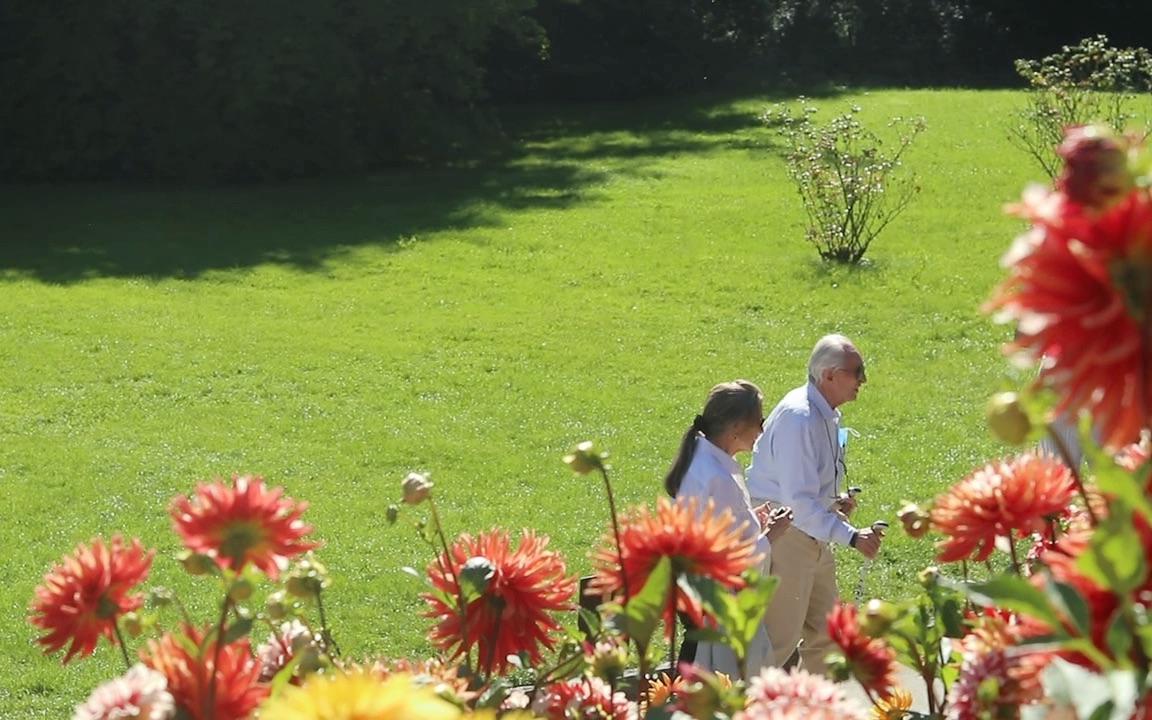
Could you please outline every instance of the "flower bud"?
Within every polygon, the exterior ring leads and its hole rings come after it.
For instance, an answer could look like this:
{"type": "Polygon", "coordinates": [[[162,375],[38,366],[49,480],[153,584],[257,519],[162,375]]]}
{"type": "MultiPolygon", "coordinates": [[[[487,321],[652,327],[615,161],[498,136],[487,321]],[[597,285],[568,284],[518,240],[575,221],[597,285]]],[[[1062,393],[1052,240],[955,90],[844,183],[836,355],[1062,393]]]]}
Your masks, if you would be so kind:
{"type": "Polygon", "coordinates": [[[1064,166],[1056,182],[1056,187],[1075,203],[1099,210],[1105,210],[1121,199],[1133,187],[1133,179],[1127,164],[1128,142],[1103,125],[1090,124],[1065,128],[1064,138],[1056,151],[1064,159],[1064,166]]]}
{"type": "Polygon", "coordinates": [[[1018,445],[1024,442],[1032,428],[1030,419],[1016,392],[1000,392],[992,396],[986,407],[986,416],[987,422],[994,436],[998,439],[1009,444],[1018,445]]]}
{"type": "Polygon", "coordinates": [[[253,583],[245,577],[236,577],[231,584],[228,595],[234,601],[240,602],[246,600],[253,594],[254,588],[253,583]]]}
{"type": "Polygon", "coordinates": [[[143,627],[141,619],[138,613],[134,612],[127,612],[119,618],[120,626],[124,632],[133,637],[138,637],[143,631],[143,627]]]}
{"type": "Polygon", "coordinates": [[[281,620],[288,616],[289,610],[284,591],[278,590],[268,595],[265,602],[265,611],[268,617],[272,620],[281,620]]]}
{"type": "Polygon", "coordinates": [[[882,638],[887,632],[898,616],[898,611],[892,603],[873,598],[865,605],[863,613],[858,616],[858,624],[862,632],[866,635],[873,638],[882,638]]]}
{"type": "Polygon", "coordinates": [[[907,535],[913,538],[919,538],[926,534],[930,526],[929,519],[921,508],[916,504],[908,501],[897,513],[897,517],[901,522],[907,535]]]}
{"type": "Polygon", "coordinates": [[[563,457],[563,462],[569,466],[576,474],[583,475],[601,469],[605,467],[604,461],[609,455],[605,452],[600,452],[591,441],[582,441],[573,447],[568,454],[563,457]]]}
{"type": "Polygon", "coordinates": [[[385,516],[388,524],[391,525],[395,524],[398,518],[399,510],[398,506],[394,504],[391,504],[387,507],[385,516]]]}
{"type": "Polygon", "coordinates": [[[326,568],[309,552],[292,566],[285,584],[285,588],[289,594],[302,598],[310,598],[318,596],[329,584],[326,568]]]}
{"type": "Polygon", "coordinates": [[[178,555],[178,560],[189,574],[195,576],[203,575],[216,572],[217,566],[215,562],[210,556],[200,553],[185,550],[178,555]]]}
{"type": "Polygon", "coordinates": [[[598,677],[613,685],[625,672],[627,660],[627,647],[611,641],[597,642],[585,656],[589,666],[589,671],[593,676],[598,677]]]}
{"type": "Polygon", "coordinates": [[[169,588],[162,586],[155,586],[150,589],[147,600],[149,607],[158,608],[167,607],[175,602],[175,592],[169,588]]]}
{"type": "Polygon", "coordinates": [[[417,505],[424,501],[428,496],[433,484],[427,477],[419,473],[411,472],[402,481],[402,501],[406,504],[417,505]]]}
{"type": "Polygon", "coordinates": [[[917,578],[918,582],[925,588],[931,588],[936,584],[939,576],[939,568],[936,566],[929,566],[918,573],[917,578]]]}

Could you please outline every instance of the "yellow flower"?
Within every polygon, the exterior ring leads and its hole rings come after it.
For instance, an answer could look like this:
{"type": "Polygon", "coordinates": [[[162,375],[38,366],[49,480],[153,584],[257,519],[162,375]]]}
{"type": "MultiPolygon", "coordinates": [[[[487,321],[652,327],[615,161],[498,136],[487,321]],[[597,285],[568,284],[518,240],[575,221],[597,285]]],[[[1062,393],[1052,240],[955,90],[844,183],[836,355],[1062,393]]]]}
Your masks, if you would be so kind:
{"type": "Polygon", "coordinates": [[[912,695],[907,689],[897,688],[888,696],[877,701],[872,708],[870,714],[870,720],[901,720],[906,717],[910,710],[912,702],[912,695]]]}
{"type": "Polygon", "coordinates": [[[329,675],[312,675],[302,687],[288,686],[264,703],[257,716],[263,720],[455,720],[461,717],[460,709],[435,695],[431,688],[416,686],[409,675],[400,674],[381,680],[364,671],[347,671],[329,675]]]}

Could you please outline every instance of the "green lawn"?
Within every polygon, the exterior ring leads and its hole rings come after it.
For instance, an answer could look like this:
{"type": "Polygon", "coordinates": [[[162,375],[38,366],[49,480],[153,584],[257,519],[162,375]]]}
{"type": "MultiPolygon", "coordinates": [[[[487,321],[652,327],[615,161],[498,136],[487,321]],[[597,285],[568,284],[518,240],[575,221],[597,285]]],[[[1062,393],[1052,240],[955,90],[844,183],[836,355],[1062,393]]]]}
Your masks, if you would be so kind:
{"type": "MultiPolygon", "coordinates": [[[[251,471],[312,504],[307,512],[335,581],[326,599],[337,641],[348,655],[426,655],[419,582],[400,567],[423,567],[431,556],[409,527],[387,525],[383,514],[409,469],[430,472],[448,531],[528,526],[547,532],[580,574],[608,516],[601,484],[572,475],[559,458],[575,440],[595,439],[612,453],[618,501],[653,502],[679,437],[715,382],[742,376],[761,384],[769,404],[803,380],[807,354],[818,335],[839,330],[855,338],[867,361],[870,379],[844,420],[863,434],[850,444],[850,477],[863,487],[860,514],[890,520],[903,499],[928,499],[979,462],[1002,452],[983,428],[982,405],[1006,374],[997,346],[1008,335],[976,310],[1000,274],[996,261],[1020,226],[999,211],[1038,172],[1008,141],[1005,126],[1023,98],[1011,92],[858,91],[815,101],[832,110],[858,102],[866,119],[923,114],[929,127],[906,158],[921,175],[922,193],[870,249],[866,268],[824,267],[803,238],[803,215],[773,134],[756,120],[772,98],[713,98],[507,112],[510,144],[474,167],[261,187],[195,190],[68,187],[0,188],[0,293],[0,479],[8,502],[0,514],[0,674],[0,718],[64,717],[95,685],[123,670],[118,653],[104,643],[93,657],[66,665],[40,654],[25,616],[33,588],[51,563],[81,540],[122,531],[160,549],[150,580],[179,589],[194,610],[206,608],[205,584],[185,577],[170,558],[178,547],[164,509],[201,479],[251,471]]],[[[894,533],[868,575],[869,592],[905,596],[932,548],[894,533]]],[[[859,570],[854,554],[842,553],[842,591],[850,597],[859,570]]]]}

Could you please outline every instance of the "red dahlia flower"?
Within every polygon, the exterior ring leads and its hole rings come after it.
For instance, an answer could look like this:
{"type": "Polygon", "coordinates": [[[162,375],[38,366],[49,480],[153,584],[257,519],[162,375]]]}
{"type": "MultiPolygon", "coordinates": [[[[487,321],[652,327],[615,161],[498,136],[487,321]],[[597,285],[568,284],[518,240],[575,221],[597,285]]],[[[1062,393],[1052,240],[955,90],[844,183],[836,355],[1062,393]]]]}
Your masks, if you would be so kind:
{"type": "Polygon", "coordinates": [[[299,518],[309,504],[282,496],[283,488],[267,489],[261,477],[234,475],[230,485],[218,478],[211,483],[198,483],[194,497],[176,496],[169,509],[174,529],[188,549],[212,557],[219,566],[238,572],[251,562],[274,581],[289,559],[316,547],[320,544],[302,539],[313,529],[299,518]]]}
{"type": "MultiPolygon", "coordinates": [[[[691,574],[708,577],[726,588],[738,590],[746,586],[741,574],[759,560],[759,554],[743,533],[743,525],[735,523],[727,509],[717,515],[711,500],[699,510],[695,498],[677,501],[660,497],[654,512],[641,505],[620,516],[620,548],[616,547],[612,531],[605,534],[600,547],[591,554],[596,567],[589,591],[605,597],[615,597],[623,591],[625,576],[629,593],[638,593],[661,558],[669,557],[676,576],[691,574]]],[[[666,632],[671,633],[675,611],[684,612],[695,625],[702,626],[706,623],[700,601],[676,586],[663,612],[666,632]]]]}
{"type": "Polygon", "coordinates": [[[498,528],[474,536],[464,533],[450,545],[450,556],[443,553],[426,568],[435,592],[422,594],[430,607],[422,615],[436,620],[429,634],[430,642],[443,649],[453,649],[453,658],[477,648],[479,667],[486,672],[501,672],[508,667],[507,656],[525,653],[535,664],[541,660],[541,646],[552,649],[554,642],[549,634],[562,626],[549,612],[572,610],[576,579],[566,575],[566,566],[561,554],[546,549],[548,538],[524,529],[518,548],[510,548],[508,531],[498,528]],[[478,596],[467,601],[463,619],[458,608],[462,590],[456,576],[468,561],[474,558],[485,560],[492,572],[478,596]]]}
{"type": "Polygon", "coordinates": [[[73,554],[64,556],[60,563],[54,564],[36,589],[28,620],[34,625],[49,632],[38,640],[46,653],[55,652],[70,643],[62,661],[66,664],[77,652],[82,658],[92,653],[101,634],[116,645],[115,629],[118,616],[140,608],[143,594],[129,592],[147,577],[155,550],[145,551],[137,538],[126,545],[120,535],[115,535],[107,545],[98,537],[91,540],[88,545],[78,543],[73,554]]]}
{"type": "Polygon", "coordinates": [[[178,636],[168,631],[157,640],[149,640],[146,650],[140,652],[142,662],[165,676],[168,690],[178,707],[189,720],[244,720],[268,693],[268,686],[258,682],[261,670],[259,661],[254,658],[247,637],[219,647],[215,640],[205,641],[207,632],[185,623],[178,636]]]}
{"type": "Polygon", "coordinates": [[[857,618],[857,606],[838,601],[828,616],[826,624],[828,634],[844,655],[845,663],[851,674],[861,685],[870,697],[886,698],[891,695],[897,684],[895,672],[895,653],[883,639],[870,637],[861,631],[857,618]]]}
{"type": "Polygon", "coordinates": [[[990,463],[974,471],[936,498],[930,517],[934,527],[946,536],[938,545],[940,563],[966,559],[981,561],[987,558],[993,550],[996,536],[1012,538],[1045,530],[1047,520],[1060,514],[1072,498],[1075,491],[1075,483],[1070,471],[1055,458],[1028,452],[1010,459],[990,463]]]}
{"type": "Polygon", "coordinates": [[[1042,363],[1036,384],[1053,388],[1059,398],[1052,412],[1075,417],[1082,408],[1090,413],[1102,443],[1114,449],[1135,441],[1143,428],[1152,427],[1152,199],[1147,188],[1133,188],[1105,210],[1090,209],[1061,193],[1034,187],[1026,191],[1020,203],[1008,209],[1030,221],[1032,228],[1017,239],[1002,261],[1010,275],[996,287],[983,308],[1017,324],[1017,338],[1004,347],[1007,352],[1023,352],[1042,363]]]}
{"type": "Polygon", "coordinates": [[[1042,694],[1037,665],[1027,661],[1029,657],[1017,644],[1020,640],[1020,634],[1001,619],[987,616],[967,635],[959,641],[961,659],[958,677],[949,690],[947,718],[958,720],[985,718],[1019,717],[1019,706],[1036,702],[1042,694]]]}

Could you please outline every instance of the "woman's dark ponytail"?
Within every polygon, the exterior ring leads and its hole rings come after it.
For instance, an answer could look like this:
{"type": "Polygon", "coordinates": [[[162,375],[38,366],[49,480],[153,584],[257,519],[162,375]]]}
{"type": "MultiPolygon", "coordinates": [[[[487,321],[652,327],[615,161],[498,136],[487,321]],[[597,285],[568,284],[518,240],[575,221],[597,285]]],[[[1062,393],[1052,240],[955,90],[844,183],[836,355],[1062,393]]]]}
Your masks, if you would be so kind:
{"type": "Polygon", "coordinates": [[[698,437],[723,433],[732,423],[756,416],[761,410],[762,394],[757,386],[745,380],[737,380],[714,386],[709,394],[702,415],[696,415],[691,427],[686,430],[681,440],[678,452],[664,480],[665,489],[672,498],[677,495],[694,456],[698,437]]]}
{"type": "Polygon", "coordinates": [[[682,437],[678,452],[664,480],[664,486],[669,496],[674,497],[678,494],[681,484],[694,456],[697,439],[703,430],[703,416],[697,415],[692,426],[687,429],[682,437]]]}

